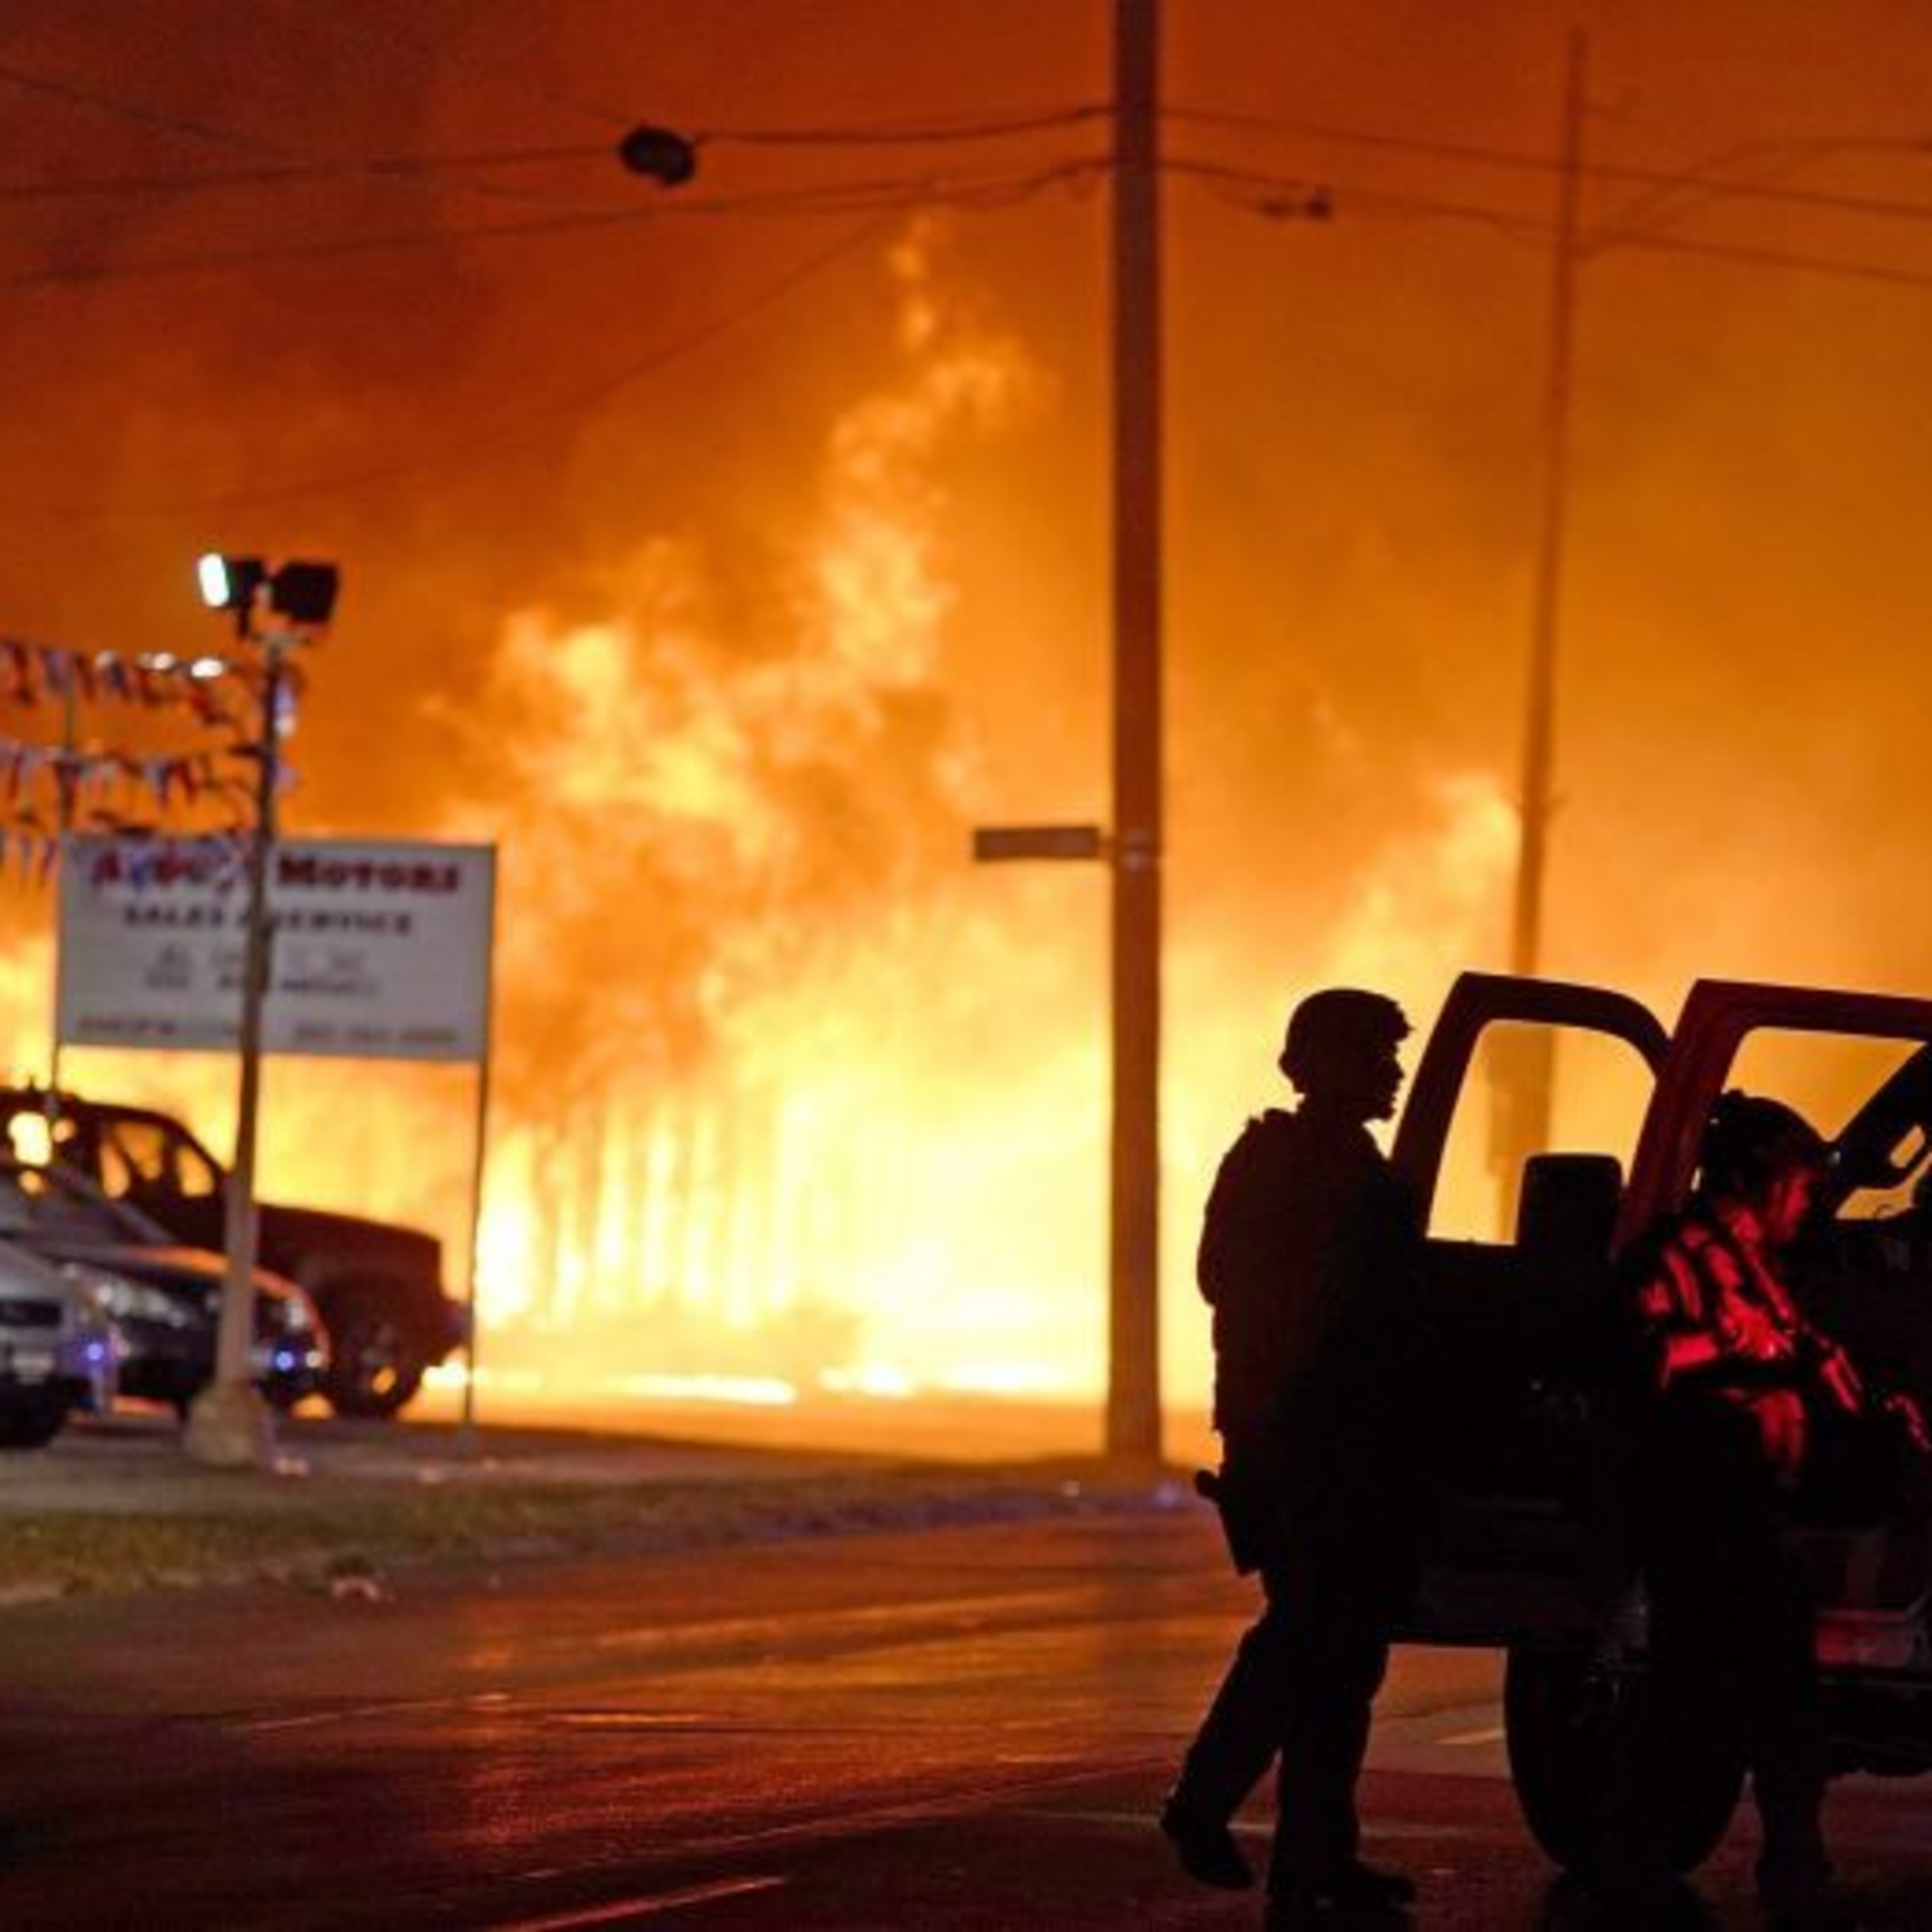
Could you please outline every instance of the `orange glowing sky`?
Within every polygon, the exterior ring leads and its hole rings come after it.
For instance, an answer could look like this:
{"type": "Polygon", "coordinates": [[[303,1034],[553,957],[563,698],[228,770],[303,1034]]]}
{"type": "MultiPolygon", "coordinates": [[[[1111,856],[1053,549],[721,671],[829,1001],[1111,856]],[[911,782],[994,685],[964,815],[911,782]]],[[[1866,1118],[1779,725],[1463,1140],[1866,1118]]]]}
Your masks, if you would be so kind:
{"type": "MultiPolygon", "coordinates": [[[[958,206],[808,212],[800,189],[963,169],[1023,178],[1100,150],[1091,121],[931,150],[734,144],[730,133],[1078,109],[1107,93],[1108,9],[1098,0],[16,0],[0,27],[2,631],[82,647],[191,648],[190,557],[208,544],[340,559],[347,588],[297,740],[296,830],[505,840],[499,1240],[506,1316],[656,1308],[633,1355],[776,1373],[980,1371],[987,1384],[1090,1386],[1099,1361],[1103,985],[1101,882],[1076,868],[973,874],[964,849],[973,822],[1106,815],[1105,191],[1088,178],[958,206]],[[640,118],[718,135],[681,206],[625,178],[600,152],[640,118]],[[355,163],[554,148],[580,157],[379,177],[355,163]],[[295,169],[303,178],[174,191],[181,174],[295,169]]],[[[1582,296],[1546,964],[1672,1006],[1700,973],[1924,988],[1932,914],[1918,884],[1931,808],[1923,748],[1932,341],[1932,20],[1916,4],[1189,0],[1170,9],[1164,78],[1170,155],[1324,188],[1331,219],[1286,219],[1198,173],[1168,184],[1169,1386],[1198,1394],[1202,1349],[1186,1262],[1206,1173],[1245,1108],[1272,1097],[1271,1037],[1292,992],[1334,974],[1388,982],[1424,1016],[1459,966],[1501,963],[1528,604],[1550,205],[1566,28],[1592,32],[1593,176],[1582,296]]],[[[277,1075],[274,1172],[459,1230],[463,1104],[443,1084],[297,1069],[277,1075]],[[428,1163],[322,1144],[348,1093],[378,1095],[428,1163]]],[[[11,1051],[34,1053],[44,901],[12,892],[11,1051]]],[[[114,1075],[186,1091],[218,1136],[223,1082],[158,1066],[114,1075]]]]}

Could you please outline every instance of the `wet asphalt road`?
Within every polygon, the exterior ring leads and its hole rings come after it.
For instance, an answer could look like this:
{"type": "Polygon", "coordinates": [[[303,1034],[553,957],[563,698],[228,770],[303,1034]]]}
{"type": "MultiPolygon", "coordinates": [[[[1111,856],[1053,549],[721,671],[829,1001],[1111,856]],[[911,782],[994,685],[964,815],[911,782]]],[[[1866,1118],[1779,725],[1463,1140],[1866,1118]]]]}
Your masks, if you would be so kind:
{"type": "MultiPolygon", "coordinates": [[[[404,1580],[382,1601],[278,1589],[16,1608],[0,1616],[0,1927],[1228,1927],[1258,1923],[1254,1903],[1198,1891],[1178,1876],[1147,1821],[1246,1604],[1192,1514],[794,1541],[676,1556],[404,1580]]],[[[1368,1792],[1372,1855],[1405,1864],[1423,1883],[1418,1928],[1562,1926],[1573,1916],[1519,1825],[1502,1771],[1493,1658],[1412,1652],[1401,1656],[1378,1718],[1368,1792]]],[[[1832,1822],[1844,1864],[1886,1927],[1932,1924],[1932,1786],[1852,1786],[1834,1794],[1832,1822]]],[[[1749,1833],[1740,1826],[1700,1880],[1715,1924],[1749,1926],[1749,1833]]]]}

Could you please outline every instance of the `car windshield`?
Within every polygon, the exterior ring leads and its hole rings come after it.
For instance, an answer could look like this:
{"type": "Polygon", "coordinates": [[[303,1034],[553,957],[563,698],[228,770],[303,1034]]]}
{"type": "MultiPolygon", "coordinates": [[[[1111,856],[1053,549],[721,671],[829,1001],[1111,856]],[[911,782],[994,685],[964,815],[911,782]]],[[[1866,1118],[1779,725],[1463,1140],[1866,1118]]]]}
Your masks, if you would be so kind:
{"type": "Polygon", "coordinates": [[[138,1210],[110,1201],[82,1177],[58,1166],[0,1161],[0,1237],[24,1238],[30,1245],[34,1238],[125,1245],[166,1245],[170,1238],[138,1210]]]}

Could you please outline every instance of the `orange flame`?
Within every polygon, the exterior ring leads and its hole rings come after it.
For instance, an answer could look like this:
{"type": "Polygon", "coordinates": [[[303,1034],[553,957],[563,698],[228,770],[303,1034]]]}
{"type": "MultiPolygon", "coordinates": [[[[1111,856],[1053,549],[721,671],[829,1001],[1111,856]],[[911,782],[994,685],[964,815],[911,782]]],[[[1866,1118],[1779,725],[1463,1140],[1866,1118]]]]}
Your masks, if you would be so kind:
{"type": "MultiPolygon", "coordinates": [[[[470,739],[488,790],[451,808],[440,830],[502,846],[498,1097],[477,1273],[485,1369],[502,1386],[782,1403],[812,1388],[892,1400],[932,1390],[1090,1396],[1104,1382],[1105,1090],[1102,881],[1094,874],[992,881],[965,866],[965,828],[998,808],[980,794],[982,752],[947,699],[971,670],[951,661],[945,461],[962,437],[994,434],[1040,402],[1043,382],[1017,344],[951,315],[922,230],[892,250],[901,370],[830,425],[805,534],[777,554],[777,590],[755,621],[742,616],[738,584],[691,541],[646,539],[613,579],[607,617],[586,623],[530,609],[508,620],[474,709],[442,716],[470,739]]],[[[460,1285],[466,1246],[466,1072],[284,1062],[270,1075],[262,1171],[268,1191],[434,1226],[460,1285]]],[[[1272,1042],[1294,986],[1180,928],[1171,955],[1164,1321],[1170,1399],[1198,1404],[1207,1384],[1206,1325],[1189,1286],[1197,1213],[1215,1161],[1246,1112],[1276,1099],[1272,1042]]],[[[1420,835],[1387,848],[1307,978],[1384,986],[1425,1018],[1454,963],[1494,955],[1515,824],[1493,779],[1445,780],[1420,835]]],[[[75,1054],[80,1084],[184,1110],[219,1149],[232,1121],[232,1070],[221,1060],[75,1054]]],[[[18,1060],[38,1058],[46,959],[28,949],[0,968],[0,1000],[18,1060]]]]}

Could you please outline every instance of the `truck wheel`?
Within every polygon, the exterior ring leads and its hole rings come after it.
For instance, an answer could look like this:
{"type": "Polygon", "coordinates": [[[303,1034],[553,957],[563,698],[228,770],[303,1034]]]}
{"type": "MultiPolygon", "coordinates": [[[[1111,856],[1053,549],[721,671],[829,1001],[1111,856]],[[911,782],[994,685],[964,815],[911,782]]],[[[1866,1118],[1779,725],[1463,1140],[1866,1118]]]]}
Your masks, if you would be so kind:
{"type": "MultiPolygon", "coordinates": [[[[1585,1649],[1516,1646],[1508,1652],[1504,1699],[1506,1738],[1512,1778],[1526,1822],[1540,1846],[1558,1865],[1574,1869],[1586,1859],[1604,1802],[1612,1765],[1633,1714],[1634,1680],[1608,1671],[1585,1649]]],[[[1738,1802],[1743,1772],[1736,1756],[1724,1753],[1684,1780],[1664,1852],[1674,1870],[1686,1873],[1702,1862],[1723,1836],[1738,1802]]]]}
{"type": "Polygon", "coordinates": [[[26,1398],[0,1407],[0,1450],[37,1449],[45,1446],[59,1432],[68,1414],[68,1404],[64,1398],[26,1398]]]}
{"type": "Polygon", "coordinates": [[[380,1302],[359,1294],[336,1303],[326,1317],[331,1344],[330,1366],[324,1390],[333,1408],[340,1415],[383,1420],[395,1415],[418,1391],[426,1364],[412,1341],[380,1302]]]}

